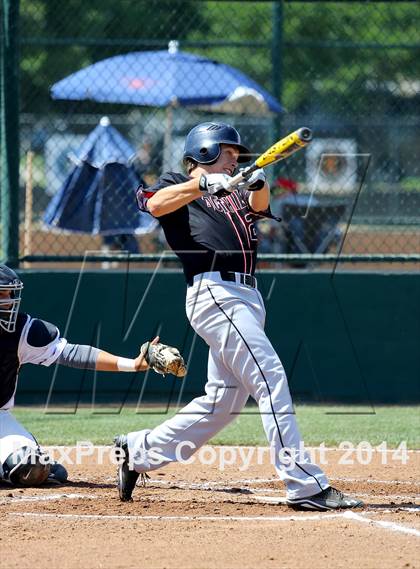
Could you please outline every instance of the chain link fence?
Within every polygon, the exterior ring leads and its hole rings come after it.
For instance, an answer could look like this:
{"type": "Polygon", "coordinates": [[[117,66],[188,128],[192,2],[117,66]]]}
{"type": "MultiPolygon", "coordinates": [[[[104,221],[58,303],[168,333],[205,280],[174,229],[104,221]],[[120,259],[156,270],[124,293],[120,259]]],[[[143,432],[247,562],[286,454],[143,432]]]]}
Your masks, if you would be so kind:
{"type": "Polygon", "coordinates": [[[151,0],[134,2],[103,0],[21,0],[19,21],[20,173],[19,208],[19,259],[70,261],[90,250],[158,254],[167,247],[157,224],[136,212],[135,193],[137,183],[152,184],[165,169],[181,170],[184,135],[197,123],[215,119],[235,125],[256,156],[281,137],[303,125],[313,129],[314,139],[307,149],[266,170],[272,186],[272,209],[284,222],[259,221],[260,252],[270,255],[338,255],[374,259],[395,254],[400,259],[420,254],[420,53],[418,4],[409,2],[304,2],[151,0]],[[201,58],[226,64],[255,81],[236,91],[228,104],[215,94],[222,83],[218,75],[200,73],[201,58]],[[132,53],[142,57],[168,52],[175,58],[200,56],[176,77],[155,63],[135,68],[132,53]],[[84,81],[71,75],[96,63],[97,72],[84,81]],[[265,98],[268,92],[283,109],[275,113],[265,98]],[[140,94],[154,90],[155,98],[142,105],[140,94]],[[121,71],[119,91],[113,78],[121,71]],[[68,78],[66,90],[57,88],[68,78]]]}

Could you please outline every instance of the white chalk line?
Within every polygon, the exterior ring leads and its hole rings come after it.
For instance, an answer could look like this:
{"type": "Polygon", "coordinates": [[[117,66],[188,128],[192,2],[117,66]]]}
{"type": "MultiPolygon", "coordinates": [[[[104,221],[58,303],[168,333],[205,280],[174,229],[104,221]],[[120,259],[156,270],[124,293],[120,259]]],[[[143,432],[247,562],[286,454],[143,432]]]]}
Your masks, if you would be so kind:
{"type": "Polygon", "coordinates": [[[8,512],[9,516],[31,517],[40,518],[54,518],[56,517],[66,519],[86,519],[105,520],[109,519],[122,520],[157,521],[235,521],[242,522],[246,521],[259,522],[312,521],[326,520],[343,517],[345,513],[328,513],[304,515],[278,516],[209,516],[199,515],[195,516],[151,515],[129,515],[111,514],[107,515],[93,514],[67,514],[16,512],[8,512]]]}
{"type": "Polygon", "coordinates": [[[393,531],[403,533],[420,537],[420,531],[416,529],[392,522],[380,520],[373,520],[368,517],[363,516],[354,512],[344,512],[343,517],[359,522],[365,523],[393,531]]]}
{"type": "MultiPolygon", "coordinates": [[[[382,500],[409,500],[413,501],[413,500],[417,499],[417,495],[410,495],[388,494],[382,494],[374,497],[379,498],[382,500]]],[[[280,491],[270,489],[266,490],[260,490],[256,489],[251,492],[251,495],[258,494],[262,494],[262,496],[256,496],[256,498],[261,499],[267,496],[273,492],[277,492],[283,494],[285,493],[280,491]]],[[[373,496],[372,494],[364,493],[357,492],[357,497],[362,498],[372,498],[373,496]]],[[[280,498],[276,496],[273,496],[270,498],[279,500],[280,498]]],[[[420,504],[418,507],[420,508],[420,504]]]]}
{"type": "Polygon", "coordinates": [[[362,493],[356,492],[357,496],[363,498],[370,498],[374,497],[378,499],[385,500],[385,499],[390,500],[408,500],[412,501],[417,499],[419,497],[416,495],[411,495],[405,494],[407,495],[391,494],[385,494],[375,495],[366,493],[362,493]]]}
{"type": "MultiPolygon", "coordinates": [[[[158,479],[149,479],[148,484],[156,486],[170,487],[183,489],[225,492],[229,492],[233,494],[237,493],[239,494],[244,493],[253,495],[256,494],[271,494],[275,493],[284,494],[284,490],[280,489],[266,488],[254,488],[251,486],[233,486],[219,485],[221,483],[198,483],[174,482],[158,479]]],[[[380,499],[397,499],[406,500],[411,498],[407,495],[392,494],[381,494],[380,499]]],[[[277,500],[280,503],[284,502],[286,498],[273,497],[268,497],[269,501],[277,500]]],[[[371,494],[357,492],[357,496],[365,498],[372,498],[371,494]]],[[[255,499],[264,501],[264,497],[255,496],[255,499]]],[[[415,499],[416,495],[411,497],[415,499]]]]}
{"type": "MultiPolygon", "coordinates": [[[[65,493],[22,497],[14,496],[0,499],[0,504],[4,504],[28,502],[38,502],[62,500],[98,500],[100,496],[89,494],[65,493]]],[[[286,497],[263,495],[254,495],[258,493],[271,492],[282,492],[281,490],[265,489],[257,489],[243,488],[240,490],[245,490],[252,493],[248,497],[257,502],[278,505],[286,505],[286,497]]],[[[378,506],[371,505],[368,510],[373,513],[373,511],[387,513],[395,513],[395,509],[384,509],[378,503],[378,506]]],[[[420,505],[408,506],[397,506],[399,511],[412,512],[420,512],[420,505]]],[[[194,489],[198,486],[203,486],[206,490],[211,489],[205,484],[202,485],[181,483],[183,488],[194,489]]],[[[407,499],[407,496],[389,495],[380,495],[384,499],[407,499]]],[[[152,481],[158,485],[167,485],[171,483],[160,480],[152,481]]],[[[362,494],[358,493],[358,497],[372,497],[368,494],[362,494]]],[[[219,487],[218,490],[225,489],[219,487]]],[[[230,487],[225,488],[230,491],[230,487]]]]}
{"type": "Polygon", "coordinates": [[[368,507],[368,513],[371,514],[376,513],[374,514],[381,513],[388,513],[395,514],[397,510],[398,512],[402,511],[407,512],[414,513],[418,514],[420,510],[420,506],[412,506],[414,507],[406,506],[399,506],[397,505],[395,509],[371,506],[368,507]]]}
{"type": "Polygon", "coordinates": [[[38,502],[60,500],[88,499],[92,500],[99,499],[99,496],[94,495],[84,494],[70,493],[72,494],[52,494],[48,495],[28,496],[16,497],[18,496],[13,496],[0,499],[0,504],[5,504],[27,502],[38,502]]]}
{"type": "MultiPolygon", "coordinates": [[[[330,477],[330,481],[331,480],[342,482],[372,483],[379,484],[396,484],[407,485],[420,486],[420,482],[415,482],[396,480],[386,480],[374,479],[360,478],[330,477]]],[[[229,484],[256,484],[279,483],[281,479],[277,478],[253,478],[249,479],[241,479],[229,481],[229,484]]],[[[222,484],[222,485],[227,483],[224,481],[210,481],[204,484],[210,484],[215,486],[222,484]]]]}
{"type": "MultiPolygon", "coordinates": [[[[237,486],[237,484],[256,484],[277,483],[280,479],[272,478],[261,479],[255,478],[253,479],[242,479],[230,482],[228,487],[224,481],[211,481],[204,483],[195,483],[170,481],[159,479],[151,479],[149,483],[160,486],[170,486],[193,490],[222,491],[231,492],[232,494],[241,492],[254,494],[261,493],[283,493],[284,490],[271,488],[263,489],[241,486],[237,486]]],[[[47,495],[0,498],[0,504],[4,504],[16,502],[36,502],[60,500],[83,499],[98,499],[99,497],[95,495],[83,494],[74,494],[62,493],[47,495]]],[[[388,481],[373,479],[339,478],[331,478],[334,480],[345,482],[366,482],[386,484],[411,484],[415,486],[420,485],[412,482],[394,480],[388,481]]],[[[286,502],[284,498],[273,496],[267,496],[263,497],[253,496],[254,500],[281,504],[286,502]]],[[[405,496],[390,494],[380,496],[381,499],[409,499],[408,495],[405,496]]],[[[371,497],[370,494],[360,493],[356,494],[361,497],[371,497]]]]}
{"type": "Polygon", "coordinates": [[[352,478],[338,477],[336,478],[330,478],[335,481],[350,482],[356,482],[376,484],[388,484],[407,485],[420,486],[420,482],[403,480],[384,480],[368,478],[352,478]]]}
{"type": "MultiPolygon", "coordinates": [[[[231,487],[218,487],[213,489],[206,484],[201,485],[194,484],[181,483],[173,486],[185,489],[198,489],[221,491],[226,491],[235,494],[235,489],[239,495],[242,491],[246,491],[248,498],[258,502],[282,505],[286,505],[286,497],[265,495],[268,493],[280,493],[284,494],[284,490],[268,489],[262,489],[245,487],[239,488],[235,487],[233,491],[231,487]]],[[[61,500],[84,500],[82,499],[94,500],[101,499],[98,495],[74,493],[59,493],[55,494],[32,496],[13,496],[0,498],[0,504],[4,504],[28,502],[39,502],[61,500]]],[[[381,495],[382,499],[403,499],[407,500],[408,496],[394,495],[381,495]]],[[[411,507],[401,506],[398,509],[406,511],[420,511],[420,505],[411,507]]],[[[155,485],[162,486],[166,486],[172,484],[168,482],[160,480],[151,480],[155,485]]],[[[357,493],[358,497],[371,498],[371,494],[365,494],[357,493]]],[[[384,511],[378,504],[378,509],[384,511]]]]}
{"type": "MultiPolygon", "coordinates": [[[[420,505],[407,506],[395,504],[395,509],[388,508],[384,508],[379,504],[369,504],[368,509],[369,513],[395,513],[398,508],[398,511],[403,511],[413,513],[420,513],[420,505]]],[[[267,503],[277,505],[286,505],[287,503],[286,498],[282,498],[275,496],[253,496],[254,500],[261,503],[267,503]]]]}
{"type": "MultiPolygon", "coordinates": [[[[284,492],[284,490],[270,488],[264,489],[260,489],[244,486],[237,486],[241,484],[257,484],[280,483],[280,479],[273,478],[267,479],[245,479],[228,481],[228,486],[226,481],[212,481],[201,483],[191,483],[183,481],[174,481],[158,479],[150,479],[149,483],[160,486],[171,486],[195,490],[236,491],[248,491],[252,490],[255,492],[284,492]]],[[[404,484],[416,486],[420,486],[420,484],[400,481],[371,480],[371,483],[381,484],[385,485],[398,484],[404,484]]],[[[369,482],[369,480],[363,479],[339,478],[331,478],[331,480],[345,482],[369,482]]],[[[383,497],[390,497],[395,495],[388,495],[383,497]]]]}
{"type": "MultiPolygon", "coordinates": [[[[383,480],[377,479],[357,478],[335,477],[330,477],[330,480],[342,482],[347,482],[379,484],[396,484],[407,485],[420,486],[420,482],[415,482],[396,480],[383,480]]],[[[231,482],[234,484],[244,484],[248,483],[253,484],[253,483],[258,484],[273,483],[280,482],[280,480],[276,478],[272,478],[262,479],[257,478],[255,479],[242,479],[231,482]]],[[[216,480],[215,484],[219,483],[216,480]]]]}
{"type": "Polygon", "coordinates": [[[141,515],[110,515],[88,514],[65,514],[43,513],[15,512],[8,512],[9,516],[32,518],[74,519],[81,520],[126,520],[149,521],[176,521],[183,522],[187,521],[218,522],[222,521],[233,522],[284,522],[295,521],[299,522],[318,521],[327,521],[339,518],[346,519],[378,527],[392,531],[420,537],[420,531],[414,528],[392,522],[377,520],[352,512],[336,513],[328,513],[304,515],[280,516],[193,516],[141,515]]]}

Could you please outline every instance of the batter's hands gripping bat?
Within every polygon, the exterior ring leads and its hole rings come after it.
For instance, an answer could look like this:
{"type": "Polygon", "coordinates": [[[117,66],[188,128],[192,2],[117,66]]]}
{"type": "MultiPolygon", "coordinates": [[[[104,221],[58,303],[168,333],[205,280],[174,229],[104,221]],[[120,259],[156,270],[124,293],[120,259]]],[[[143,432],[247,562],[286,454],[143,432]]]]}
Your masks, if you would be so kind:
{"type": "Polygon", "coordinates": [[[232,188],[236,187],[241,181],[248,179],[255,170],[271,165],[286,158],[297,151],[306,146],[312,141],[312,130],[306,127],[302,127],[278,141],[257,158],[252,165],[244,169],[232,178],[229,183],[229,187],[232,188]]]}

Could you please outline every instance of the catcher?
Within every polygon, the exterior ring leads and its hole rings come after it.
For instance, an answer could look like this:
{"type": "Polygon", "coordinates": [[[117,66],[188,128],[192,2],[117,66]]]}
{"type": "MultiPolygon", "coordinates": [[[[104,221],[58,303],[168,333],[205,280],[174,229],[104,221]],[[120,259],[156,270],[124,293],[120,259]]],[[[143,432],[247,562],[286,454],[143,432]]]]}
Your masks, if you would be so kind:
{"type": "Polygon", "coordinates": [[[117,356],[95,347],[70,343],[60,336],[58,328],[52,324],[19,311],[23,283],[15,272],[5,265],[0,264],[0,479],[13,485],[38,486],[46,482],[62,483],[66,482],[68,475],[63,465],[52,461],[41,449],[34,436],[23,427],[12,414],[19,370],[22,365],[28,363],[47,366],[57,363],[61,365],[77,368],[116,372],[131,372],[144,371],[151,367],[161,374],[172,373],[178,376],[185,375],[186,370],[182,357],[177,349],[158,343],[158,337],[142,346],[138,357],[131,359],[117,356]]]}

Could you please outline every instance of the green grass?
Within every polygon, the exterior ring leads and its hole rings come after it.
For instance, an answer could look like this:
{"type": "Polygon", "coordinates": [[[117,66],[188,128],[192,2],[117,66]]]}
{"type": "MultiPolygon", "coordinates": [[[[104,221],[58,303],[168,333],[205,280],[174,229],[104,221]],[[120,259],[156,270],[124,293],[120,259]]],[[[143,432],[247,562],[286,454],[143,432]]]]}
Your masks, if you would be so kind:
{"type": "MultiPolygon", "coordinates": [[[[369,441],[373,446],[385,441],[390,449],[397,447],[401,441],[406,441],[408,448],[420,448],[420,406],[381,406],[373,409],[365,407],[313,406],[300,405],[296,407],[297,419],[303,439],[307,445],[318,445],[323,442],[328,446],[335,446],[344,440],[357,444],[362,441],[369,441]]],[[[105,409],[101,414],[86,408],[73,412],[55,414],[45,413],[43,409],[28,407],[13,409],[14,416],[45,445],[53,445],[62,444],[73,445],[78,441],[90,441],[95,444],[111,444],[114,434],[154,427],[175,414],[174,409],[168,412],[156,407],[145,407],[137,414],[134,408],[126,408],[120,413],[113,413],[111,408],[105,409]]],[[[267,445],[257,407],[247,407],[245,411],[211,441],[213,444],[230,445],[267,445]]]]}

